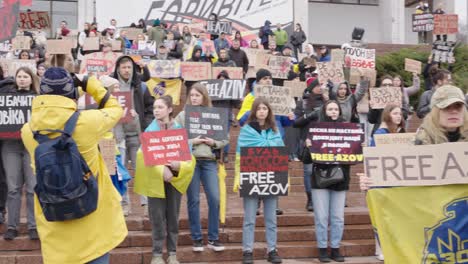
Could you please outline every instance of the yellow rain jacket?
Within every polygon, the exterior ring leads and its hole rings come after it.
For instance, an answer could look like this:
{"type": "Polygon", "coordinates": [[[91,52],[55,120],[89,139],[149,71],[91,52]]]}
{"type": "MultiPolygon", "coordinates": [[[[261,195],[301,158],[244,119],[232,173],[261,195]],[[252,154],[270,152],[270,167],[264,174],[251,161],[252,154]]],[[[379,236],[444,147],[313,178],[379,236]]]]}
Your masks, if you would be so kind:
{"type": "Polygon", "coordinates": [[[237,120],[239,120],[243,117],[245,113],[251,110],[253,103],[255,100],[255,96],[254,96],[251,91],[243,100],[243,102],[241,108],[238,113],[237,118],[237,120]]]}
{"type": "MultiPolygon", "coordinates": [[[[105,164],[98,150],[98,141],[111,129],[117,124],[123,114],[123,110],[115,97],[111,96],[103,109],[81,111],[73,136],[79,150],[89,167],[97,178],[99,191],[97,210],[83,218],[60,222],[50,222],[45,219],[36,194],[34,198],[37,229],[40,237],[43,260],[45,264],[81,264],[89,262],[107,253],[120,244],[125,238],[128,232],[120,203],[121,197],[113,185],[105,164]]],[[[63,96],[53,95],[42,95],[33,99],[31,121],[24,125],[21,131],[23,142],[31,157],[33,170],[35,149],[38,144],[33,137],[32,131],[44,129],[63,129],[66,122],[77,109],[76,102],[63,96]]],[[[87,88],[87,93],[91,95],[97,103],[101,102],[107,91],[95,77],[91,77],[88,81],[87,88]]],[[[52,138],[59,134],[51,134],[52,138]]]]}

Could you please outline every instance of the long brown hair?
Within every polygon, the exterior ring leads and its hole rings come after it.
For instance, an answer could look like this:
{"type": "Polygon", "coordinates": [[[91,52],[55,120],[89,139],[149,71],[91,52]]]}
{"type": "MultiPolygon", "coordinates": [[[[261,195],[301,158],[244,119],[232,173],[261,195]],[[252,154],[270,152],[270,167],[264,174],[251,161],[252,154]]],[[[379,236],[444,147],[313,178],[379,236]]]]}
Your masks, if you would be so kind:
{"type": "Polygon", "coordinates": [[[202,94],[203,97],[202,106],[208,107],[212,107],[212,104],[211,99],[209,96],[208,91],[205,85],[198,83],[194,83],[196,84],[193,84],[189,92],[189,96],[187,98],[186,105],[191,105],[190,94],[191,91],[194,90],[201,94],[202,94]]]}
{"type": "MultiPolygon", "coordinates": [[[[433,107],[431,111],[428,115],[426,115],[421,126],[424,130],[432,143],[433,144],[439,144],[449,142],[447,137],[448,131],[440,125],[440,112],[441,110],[437,107],[433,107]]],[[[464,120],[463,125],[459,128],[462,135],[463,135],[468,133],[468,111],[464,109],[464,120]]]]}
{"type": "MultiPolygon", "coordinates": [[[[160,100],[169,108],[175,109],[173,107],[173,98],[169,95],[165,95],[158,97],[154,102],[158,101],[156,100],[160,100]]],[[[169,118],[172,119],[174,114],[174,110],[171,110],[173,111],[169,113],[169,118]]]]}
{"type": "Polygon", "coordinates": [[[398,75],[395,75],[393,78],[393,79],[398,78],[400,81],[400,88],[404,88],[404,78],[403,80],[402,76],[398,75]]]}
{"type": "Polygon", "coordinates": [[[397,133],[404,132],[405,125],[405,121],[402,112],[401,112],[401,121],[399,125],[394,124],[392,120],[391,113],[394,109],[398,108],[402,111],[402,108],[396,105],[387,105],[384,109],[382,113],[382,120],[386,125],[390,133],[397,133]]]}
{"type": "Polygon", "coordinates": [[[257,111],[258,109],[261,104],[265,105],[268,109],[268,114],[263,129],[267,130],[271,128],[274,132],[278,131],[276,124],[274,115],[271,106],[268,101],[268,100],[261,98],[256,98],[253,103],[250,114],[247,120],[247,123],[254,122],[252,121],[257,121],[257,115],[256,117],[257,111]]]}
{"type": "Polygon", "coordinates": [[[39,81],[37,75],[34,74],[30,68],[26,67],[21,67],[19,68],[18,68],[15,74],[15,88],[18,89],[18,85],[16,83],[16,78],[19,72],[22,71],[29,75],[31,79],[30,91],[32,91],[36,93],[37,94],[39,94],[39,90],[38,89],[39,85],[39,81]]]}

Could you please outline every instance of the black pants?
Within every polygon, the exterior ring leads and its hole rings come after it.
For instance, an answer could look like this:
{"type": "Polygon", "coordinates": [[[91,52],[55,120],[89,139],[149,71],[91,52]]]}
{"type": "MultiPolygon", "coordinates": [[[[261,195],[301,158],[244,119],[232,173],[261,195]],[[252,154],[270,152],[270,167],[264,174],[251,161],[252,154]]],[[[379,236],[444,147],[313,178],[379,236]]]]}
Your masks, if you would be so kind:
{"type": "MultiPolygon", "coordinates": [[[[6,175],[5,175],[3,163],[1,157],[1,152],[0,154],[0,213],[4,213],[5,211],[6,202],[8,190],[6,182],[6,175]]],[[[0,149],[1,147],[1,141],[0,143],[0,149]]]]}

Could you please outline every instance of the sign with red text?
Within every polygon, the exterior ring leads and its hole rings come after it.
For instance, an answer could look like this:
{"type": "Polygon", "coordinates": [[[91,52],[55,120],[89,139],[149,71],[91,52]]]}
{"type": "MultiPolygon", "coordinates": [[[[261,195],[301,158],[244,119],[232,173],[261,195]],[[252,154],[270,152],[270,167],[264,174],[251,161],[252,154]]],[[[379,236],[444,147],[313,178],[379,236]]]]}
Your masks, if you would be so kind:
{"type": "Polygon", "coordinates": [[[19,27],[24,30],[47,30],[51,28],[51,23],[48,12],[40,11],[33,11],[29,12],[20,12],[19,17],[19,27]]]}
{"type": "Polygon", "coordinates": [[[240,164],[240,197],[261,196],[287,196],[289,187],[288,178],[288,151],[286,147],[241,147],[240,164]]]}
{"type": "Polygon", "coordinates": [[[433,34],[438,35],[458,34],[458,15],[456,14],[438,14],[434,15],[434,25],[433,34]]]}
{"type": "Polygon", "coordinates": [[[315,122],[309,128],[308,138],[312,141],[312,145],[310,148],[311,158],[315,163],[336,164],[354,164],[363,162],[362,143],[364,140],[364,129],[363,124],[339,122],[315,122]]]}
{"type": "Polygon", "coordinates": [[[216,78],[221,71],[225,71],[227,72],[230,79],[243,79],[243,68],[241,67],[212,67],[212,74],[213,78],[216,78]]]}
{"type": "Polygon", "coordinates": [[[207,62],[182,62],[181,65],[181,72],[182,78],[186,81],[195,81],[211,79],[212,70],[211,69],[211,63],[207,62]]]}
{"type": "Polygon", "coordinates": [[[372,109],[382,109],[384,108],[388,105],[395,105],[401,107],[402,107],[402,92],[400,88],[398,87],[378,87],[376,88],[371,88],[369,89],[370,99],[369,104],[372,109]]]}
{"type": "Polygon", "coordinates": [[[117,60],[123,53],[109,52],[106,53],[102,52],[95,52],[90,54],[85,55],[83,60],[81,64],[80,74],[88,74],[88,60],[91,67],[91,69],[100,71],[95,73],[98,76],[105,75],[109,75],[114,72],[115,66],[117,60]],[[103,62],[105,62],[106,67],[102,66],[103,62]],[[105,71],[100,70],[106,70],[105,71]]]}
{"type": "MultiPolygon", "coordinates": [[[[120,119],[119,123],[127,123],[133,120],[130,110],[134,108],[133,107],[131,96],[131,92],[127,91],[125,92],[112,92],[112,94],[118,101],[122,107],[124,111],[124,112],[121,119],[120,119]]],[[[90,95],[86,94],[85,97],[85,104],[88,105],[97,104],[94,100],[90,95]]]]}
{"type": "Polygon", "coordinates": [[[189,138],[191,139],[195,138],[199,136],[203,138],[210,138],[219,141],[228,140],[228,109],[224,108],[208,107],[185,105],[185,126],[188,131],[189,138]]]}
{"type": "Polygon", "coordinates": [[[291,57],[281,56],[270,56],[268,62],[268,68],[272,74],[272,78],[281,79],[288,79],[288,75],[291,68],[291,57]]]}
{"type": "Polygon", "coordinates": [[[350,68],[358,68],[375,69],[375,49],[366,49],[353,47],[349,47],[345,49],[345,67],[350,68]]]}
{"type": "Polygon", "coordinates": [[[317,64],[317,68],[319,75],[319,82],[323,84],[323,83],[327,83],[328,80],[330,80],[334,83],[337,84],[345,81],[344,75],[343,68],[341,63],[325,62],[318,62],[317,64]]]}
{"type": "Polygon", "coordinates": [[[145,166],[150,166],[165,165],[173,161],[189,161],[192,159],[189,147],[187,133],[185,129],[175,129],[173,130],[166,130],[149,132],[145,132],[140,135],[141,145],[145,166]]]}

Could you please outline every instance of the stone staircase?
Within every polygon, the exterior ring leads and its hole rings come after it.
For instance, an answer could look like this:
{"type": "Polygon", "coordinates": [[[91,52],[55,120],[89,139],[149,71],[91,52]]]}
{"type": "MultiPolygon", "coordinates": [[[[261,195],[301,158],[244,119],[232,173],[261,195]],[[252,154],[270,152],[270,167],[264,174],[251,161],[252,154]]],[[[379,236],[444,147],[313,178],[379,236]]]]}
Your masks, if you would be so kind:
{"type": "MultiPolygon", "coordinates": [[[[319,263],[317,259],[318,253],[315,238],[314,214],[305,210],[306,197],[304,193],[302,164],[298,162],[290,162],[289,171],[291,188],[290,195],[279,199],[280,208],[284,210],[284,215],[278,217],[278,250],[285,263],[319,263]]],[[[222,252],[215,252],[205,247],[205,251],[200,253],[192,252],[189,225],[187,217],[186,201],[185,196],[182,201],[179,226],[180,230],[177,255],[179,260],[184,263],[240,263],[242,256],[242,218],[243,213],[242,200],[238,195],[232,192],[233,170],[233,153],[237,139],[239,128],[232,128],[231,133],[231,150],[230,161],[226,167],[228,175],[226,180],[227,188],[227,213],[225,225],[220,227],[220,240],[226,246],[226,250],[222,252]]],[[[347,208],[345,208],[345,225],[341,251],[347,258],[345,263],[381,263],[373,256],[375,251],[374,238],[372,228],[365,202],[365,194],[360,192],[356,173],[363,171],[363,165],[354,165],[352,169],[350,190],[347,195],[347,208]]],[[[133,188],[129,187],[132,203],[132,213],[127,219],[127,226],[129,230],[129,235],[119,247],[111,252],[111,264],[149,264],[151,260],[151,225],[139,203],[139,197],[133,193],[133,188]]],[[[0,238],[0,264],[35,264],[42,263],[40,243],[28,240],[25,218],[22,218],[19,237],[12,241],[8,242],[0,238]]],[[[266,248],[263,218],[260,214],[257,218],[257,227],[255,233],[255,245],[254,256],[258,263],[266,263],[266,248]]],[[[202,225],[206,234],[207,218],[207,206],[205,198],[202,192],[200,205],[201,207],[202,225]]],[[[410,122],[410,131],[414,131],[421,122],[416,116],[410,122]]],[[[5,225],[0,225],[0,236],[5,232],[5,225]]],[[[21,216],[25,216],[24,207],[21,216]]]]}

